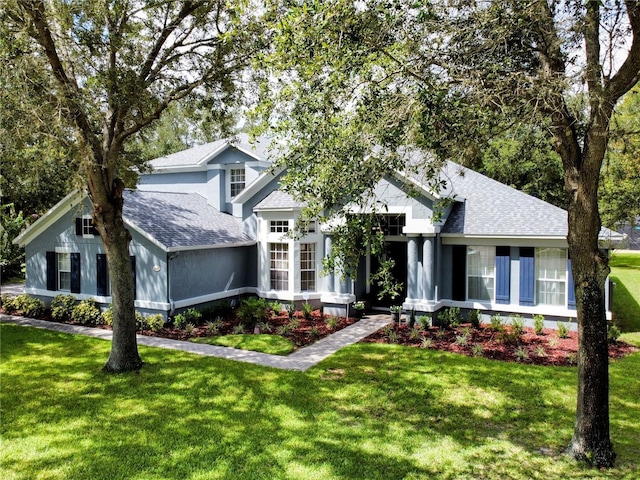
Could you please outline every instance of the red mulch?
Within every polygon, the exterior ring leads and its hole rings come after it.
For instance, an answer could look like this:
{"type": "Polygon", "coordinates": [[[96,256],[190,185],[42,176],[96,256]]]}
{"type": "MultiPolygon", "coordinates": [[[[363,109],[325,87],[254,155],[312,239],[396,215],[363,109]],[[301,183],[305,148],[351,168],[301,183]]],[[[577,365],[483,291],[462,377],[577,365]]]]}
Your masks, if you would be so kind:
{"type": "MultiPolygon", "coordinates": [[[[484,324],[478,329],[474,329],[469,325],[462,325],[454,329],[441,329],[435,326],[411,335],[411,330],[407,324],[396,324],[388,330],[382,329],[364,339],[363,342],[378,343],[395,343],[411,347],[420,347],[498,360],[540,365],[558,365],[563,366],[576,365],[578,345],[577,332],[569,332],[568,338],[559,338],[555,330],[545,329],[542,335],[536,335],[533,328],[525,327],[522,336],[508,338],[484,324]],[[456,340],[468,331],[466,345],[456,340]]],[[[637,351],[636,347],[623,342],[618,342],[609,345],[609,358],[616,359],[637,351]]],[[[504,331],[510,332],[508,325],[504,331]]]]}

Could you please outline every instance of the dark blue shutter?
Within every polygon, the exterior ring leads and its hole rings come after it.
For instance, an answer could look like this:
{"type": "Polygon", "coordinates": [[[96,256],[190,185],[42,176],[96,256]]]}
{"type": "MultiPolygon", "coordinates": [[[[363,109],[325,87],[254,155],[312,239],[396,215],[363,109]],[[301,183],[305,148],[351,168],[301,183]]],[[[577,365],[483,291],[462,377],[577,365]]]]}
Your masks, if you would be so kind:
{"type": "Polygon", "coordinates": [[[466,298],[466,246],[462,245],[453,245],[452,272],[452,300],[457,300],[464,301],[466,298]]]}
{"type": "Polygon", "coordinates": [[[96,257],[97,293],[98,296],[107,296],[108,292],[107,283],[107,260],[105,254],[97,254],[96,257]]]}
{"type": "Polygon", "coordinates": [[[575,286],[572,272],[571,259],[568,259],[567,262],[568,286],[568,308],[574,310],[576,309],[575,286]]]}
{"type": "Polygon", "coordinates": [[[135,255],[130,257],[131,261],[131,266],[133,285],[134,295],[134,299],[138,298],[137,297],[136,280],[136,259],[135,255]]]}
{"type": "Polygon", "coordinates": [[[83,235],[83,219],[81,218],[75,218],[75,231],[76,235],[81,236],[83,235]]]}
{"type": "Polygon", "coordinates": [[[530,247],[520,247],[520,305],[527,306],[531,306],[535,305],[535,249],[530,247]]]}
{"type": "Polygon", "coordinates": [[[500,247],[496,247],[496,302],[499,304],[510,304],[510,247],[498,246],[500,247]]]}
{"type": "Polygon", "coordinates": [[[73,293],[81,293],[81,272],[80,257],[80,253],[70,253],[70,260],[71,266],[70,291],[73,293]]]}
{"type": "Polygon", "coordinates": [[[57,290],[57,258],[55,252],[46,251],[46,278],[47,290],[52,291],[57,290]]]}

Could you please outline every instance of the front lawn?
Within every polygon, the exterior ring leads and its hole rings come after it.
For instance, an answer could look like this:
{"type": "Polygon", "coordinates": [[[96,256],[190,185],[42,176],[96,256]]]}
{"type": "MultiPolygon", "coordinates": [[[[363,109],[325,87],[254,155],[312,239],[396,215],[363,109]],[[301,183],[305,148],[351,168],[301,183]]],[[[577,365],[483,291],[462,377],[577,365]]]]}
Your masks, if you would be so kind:
{"type": "Polygon", "coordinates": [[[140,347],[146,366],[138,373],[111,376],[100,372],[111,346],[106,341],[5,324],[0,325],[1,355],[2,456],[0,478],[11,479],[307,479],[487,478],[491,479],[636,478],[640,467],[640,402],[640,352],[611,363],[611,431],[618,457],[615,470],[597,471],[578,464],[560,454],[572,435],[576,388],[575,367],[543,367],[495,361],[397,345],[357,344],[342,350],[305,373],[285,371],[168,350],[140,347]]]}
{"type": "Polygon", "coordinates": [[[218,336],[200,337],[192,339],[193,342],[230,347],[246,350],[256,351],[276,355],[287,355],[295,350],[293,342],[283,337],[277,335],[261,334],[231,334],[233,335],[218,336]]]}
{"type": "Polygon", "coordinates": [[[614,252],[611,257],[611,278],[615,284],[613,291],[613,307],[614,321],[623,332],[640,332],[640,252],[634,253],[624,253],[614,252]]]}

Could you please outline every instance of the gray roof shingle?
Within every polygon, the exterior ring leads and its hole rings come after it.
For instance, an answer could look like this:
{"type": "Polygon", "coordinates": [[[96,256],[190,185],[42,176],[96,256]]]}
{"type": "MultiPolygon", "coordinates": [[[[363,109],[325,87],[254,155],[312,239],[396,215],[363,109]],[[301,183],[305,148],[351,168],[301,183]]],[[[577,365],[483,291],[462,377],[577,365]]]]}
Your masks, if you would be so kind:
{"type": "Polygon", "coordinates": [[[218,246],[251,243],[252,239],[242,231],[242,224],[240,220],[230,215],[222,213],[208,204],[205,198],[198,194],[190,193],[175,193],[144,191],[128,192],[125,195],[123,216],[126,220],[145,232],[159,243],[169,249],[197,247],[218,246]]]}
{"type": "Polygon", "coordinates": [[[268,195],[255,206],[253,210],[266,210],[293,209],[302,208],[303,204],[295,201],[293,197],[289,194],[280,190],[275,190],[268,195]]]}

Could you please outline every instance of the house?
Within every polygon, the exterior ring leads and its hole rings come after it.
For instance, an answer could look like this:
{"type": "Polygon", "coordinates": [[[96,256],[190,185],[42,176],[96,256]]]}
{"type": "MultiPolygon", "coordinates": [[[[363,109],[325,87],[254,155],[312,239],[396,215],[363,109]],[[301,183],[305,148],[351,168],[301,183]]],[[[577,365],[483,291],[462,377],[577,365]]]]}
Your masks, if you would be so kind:
{"type": "MultiPolygon", "coordinates": [[[[326,312],[344,315],[349,305],[357,299],[369,298],[373,307],[388,309],[388,300],[378,300],[376,288],[365,280],[376,267],[376,258],[362,258],[357,280],[345,279],[337,271],[321,275],[322,259],[332,249],[333,235],[330,225],[311,224],[302,239],[286,235],[294,226],[302,206],[278,187],[282,170],[269,170],[271,163],[264,141],[252,144],[242,135],[181,151],[152,161],[153,172],[141,175],[137,190],[125,194],[124,219],[133,237],[130,249],[136,293],[135,307],[143,313],[161,313],[166,317],[181,309],[251,294],[282,301],[307,301],[323,305],[326,312]]],[[[567,212],[450,161],[439,172],[448,185],[442,192],[432,192],[419,169],[386,177],[378,183],[375,194],[387,206],[383,219],[388,252],[396,260],[395,275],[404,282],[403,309],[431,315],[448,306],[509,314],[535,315],[564,319],[576,317],[574,292],[567,246],[567,212]],[[447,198],[442,215],[434,218],[435,208],[447,198]]],[[[76,191],[65,198],[15,240],[26,248],[26,292],[49,301],[60,292],[72,293],[79,299],[92,297],[102,304],[110,304],[108,270],[102,245],[91,224],[91,206],[85,194],[76,191]]],[[[602,235],[617,238],[619,234],[603,229],[602,235]]],[[[412,160],[416,166],[425,159],[418,156],[412,160]]]]}

